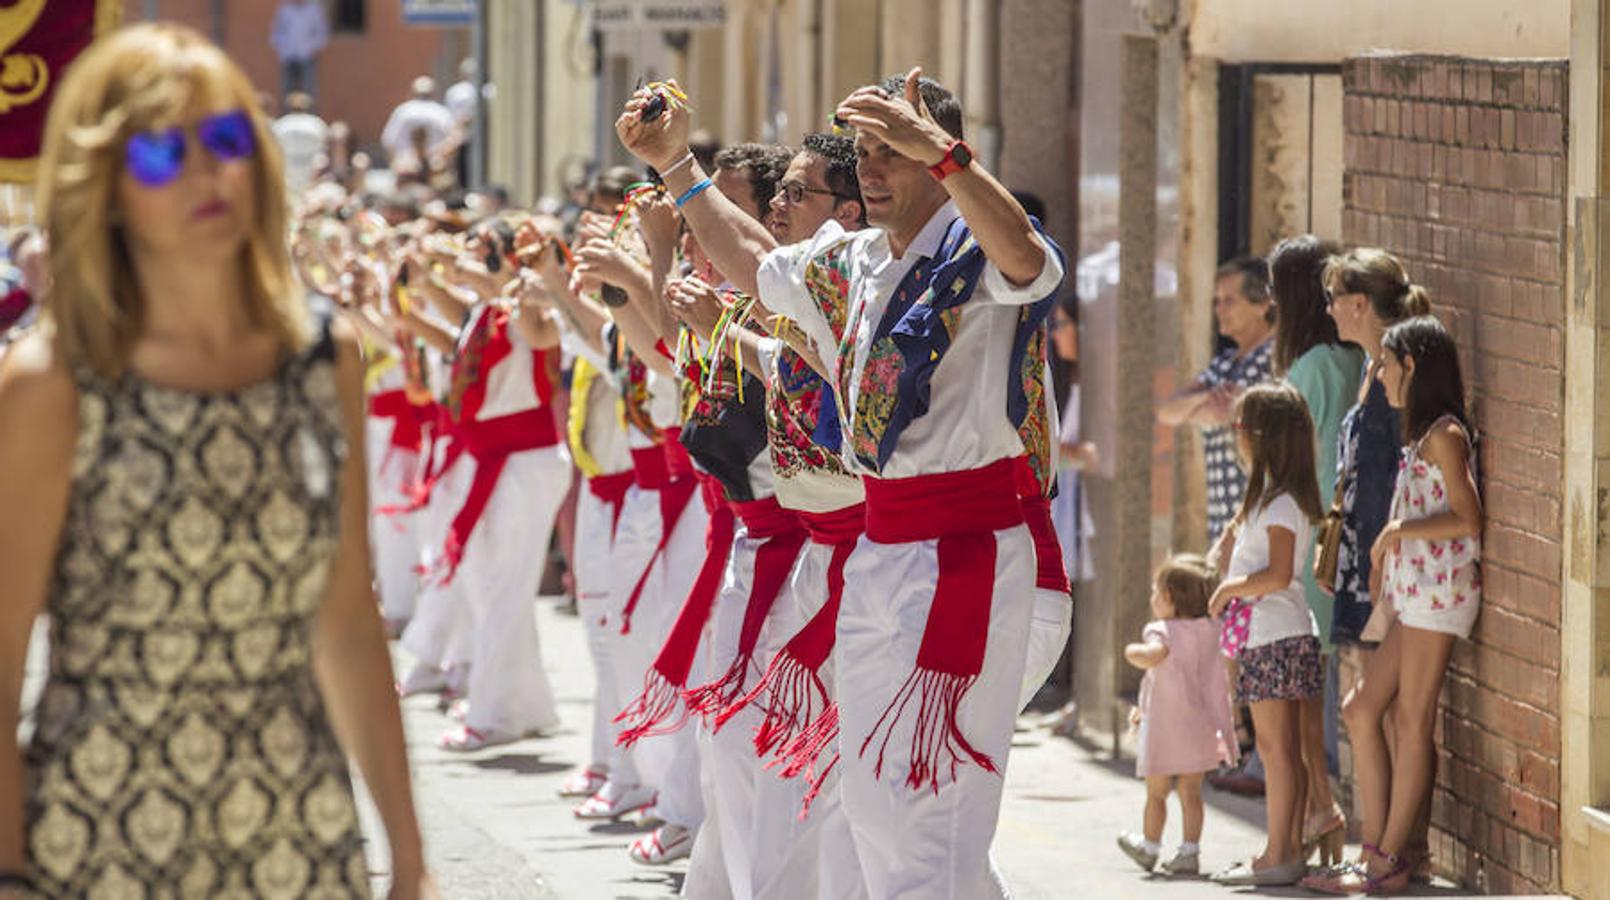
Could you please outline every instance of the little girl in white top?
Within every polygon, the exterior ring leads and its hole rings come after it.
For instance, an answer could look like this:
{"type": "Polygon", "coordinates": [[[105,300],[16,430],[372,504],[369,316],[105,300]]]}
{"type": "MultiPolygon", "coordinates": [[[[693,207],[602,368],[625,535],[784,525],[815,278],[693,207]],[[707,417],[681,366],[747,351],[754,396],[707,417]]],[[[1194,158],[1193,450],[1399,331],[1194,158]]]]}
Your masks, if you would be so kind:
{"type": "Polygon", "coordinates": [[[1315,439],[1311,415],[1296,388],[1283,383],[1259,385],[1245,392],[1237,402],[1233,423],[1248,481],[1240,510],[1219,543],[1234,541],[1226,578],[1214,594],[1209,612],[1221,619],[1221,647],[1237,662],[1236,700],[1251,707],[1258,750],[1266,769],[1267,842],[1262,855],[1214,874],[1214,881],[1231,886],[1293,885],[1307,873],[1300,831],[1306,803],[1306,776],[1301,757],[1301,704],[1319,695],[1323,687],[1318,631],[1307,601],[1301,577],[1309,561],[1314,523],[1321,514],[1315,462],[1315,439]]]}

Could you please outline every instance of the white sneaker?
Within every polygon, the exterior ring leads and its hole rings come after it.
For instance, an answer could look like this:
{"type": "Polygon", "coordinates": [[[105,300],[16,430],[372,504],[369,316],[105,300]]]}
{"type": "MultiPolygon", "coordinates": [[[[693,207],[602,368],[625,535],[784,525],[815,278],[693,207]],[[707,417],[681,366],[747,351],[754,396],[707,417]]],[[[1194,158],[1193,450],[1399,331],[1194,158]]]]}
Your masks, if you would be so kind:
{"type": "Polygon", "coordinates": [[[1158,853],[1146,848],[1144,837],[1127,831],[1120,833],[1117,839],[1117,843],[1120,849],[1147,872],[1153,872],[1158,862],[1158,853]]]}

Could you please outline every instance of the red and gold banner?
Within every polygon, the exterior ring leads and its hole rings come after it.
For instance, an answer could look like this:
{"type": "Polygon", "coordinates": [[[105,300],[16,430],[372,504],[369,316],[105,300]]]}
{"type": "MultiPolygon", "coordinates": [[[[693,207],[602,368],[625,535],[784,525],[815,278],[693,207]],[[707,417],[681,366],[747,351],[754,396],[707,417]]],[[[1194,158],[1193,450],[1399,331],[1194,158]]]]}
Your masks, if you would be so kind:
{"type": "Polygon", "coordinates": [[[122,16],[123,0],[0,0],[0,182],[31,182],[44,131],[46,116],[53,93],[67,66],[99,35],[117,26],[122,16]]]}

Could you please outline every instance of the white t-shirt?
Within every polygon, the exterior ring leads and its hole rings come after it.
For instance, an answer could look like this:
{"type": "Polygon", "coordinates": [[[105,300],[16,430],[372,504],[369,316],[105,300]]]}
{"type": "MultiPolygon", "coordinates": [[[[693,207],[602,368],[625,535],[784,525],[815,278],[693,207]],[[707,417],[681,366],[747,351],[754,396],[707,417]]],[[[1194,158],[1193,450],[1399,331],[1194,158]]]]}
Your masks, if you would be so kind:
{"type": "Polygon", "coordinates": [[[402,103],[395,109],[382,132],[381,142],[394,161],[413,158],[412,136],[416,129],[424,128],[427,136],[426,143],[427,153],[438,154],[444,151],[456,127],[456,122],[446,106],[431,100],[411,99],[402,103]]]}
{"type": "Polygon", "coordinates": [[[275,119],[272,130],[280,145],[284,156],[287,186],[293,191],[300,192],[311,182],[313,174],[313,163],[316,156],[325,150],[328,138],[328,126],[321,118],[308,113],[290,113],[275,119]]]}
{"type": "Polygon", "coordinates": [[[1232,579],[1258,573],[1270,567],[1269,527],[1279,527],[1290,531],[1295,537],[1292,579],[1284,588],[1248,600],[1252,602],[1252,612],[1246,648],[1263,646],[1294,637],[1319,634],[1307,601],[1301,576],[1309,564],[1313,538],[1313,526],[1290,494],[1280,494],[1249,515],[1237,535],[1228,571],[1228,578],[1232,579]]]}

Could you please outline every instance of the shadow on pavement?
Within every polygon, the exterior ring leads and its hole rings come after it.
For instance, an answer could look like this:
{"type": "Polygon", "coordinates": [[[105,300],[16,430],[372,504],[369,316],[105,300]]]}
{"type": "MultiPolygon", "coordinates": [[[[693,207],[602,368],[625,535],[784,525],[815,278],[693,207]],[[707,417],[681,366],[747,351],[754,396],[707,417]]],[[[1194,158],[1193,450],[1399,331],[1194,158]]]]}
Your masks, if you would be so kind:
{"type": "Polygon", "coordinates": [[[469,760],[472,765],[485,770],[505,771],[517,774],[530,774],[543,775],[569,771],[575,766],[567,763],[543,761],[540,754],[504,754],[494,757],[469,760]]]}
{"type": "Polygon", "coordinates": [[[643,874],[619,880],[621,883],[639,885],[663,885],[667,896],[679,896],[686,876],[684,872],[668,870],[653,870],[645,869],[643,874]]]}

